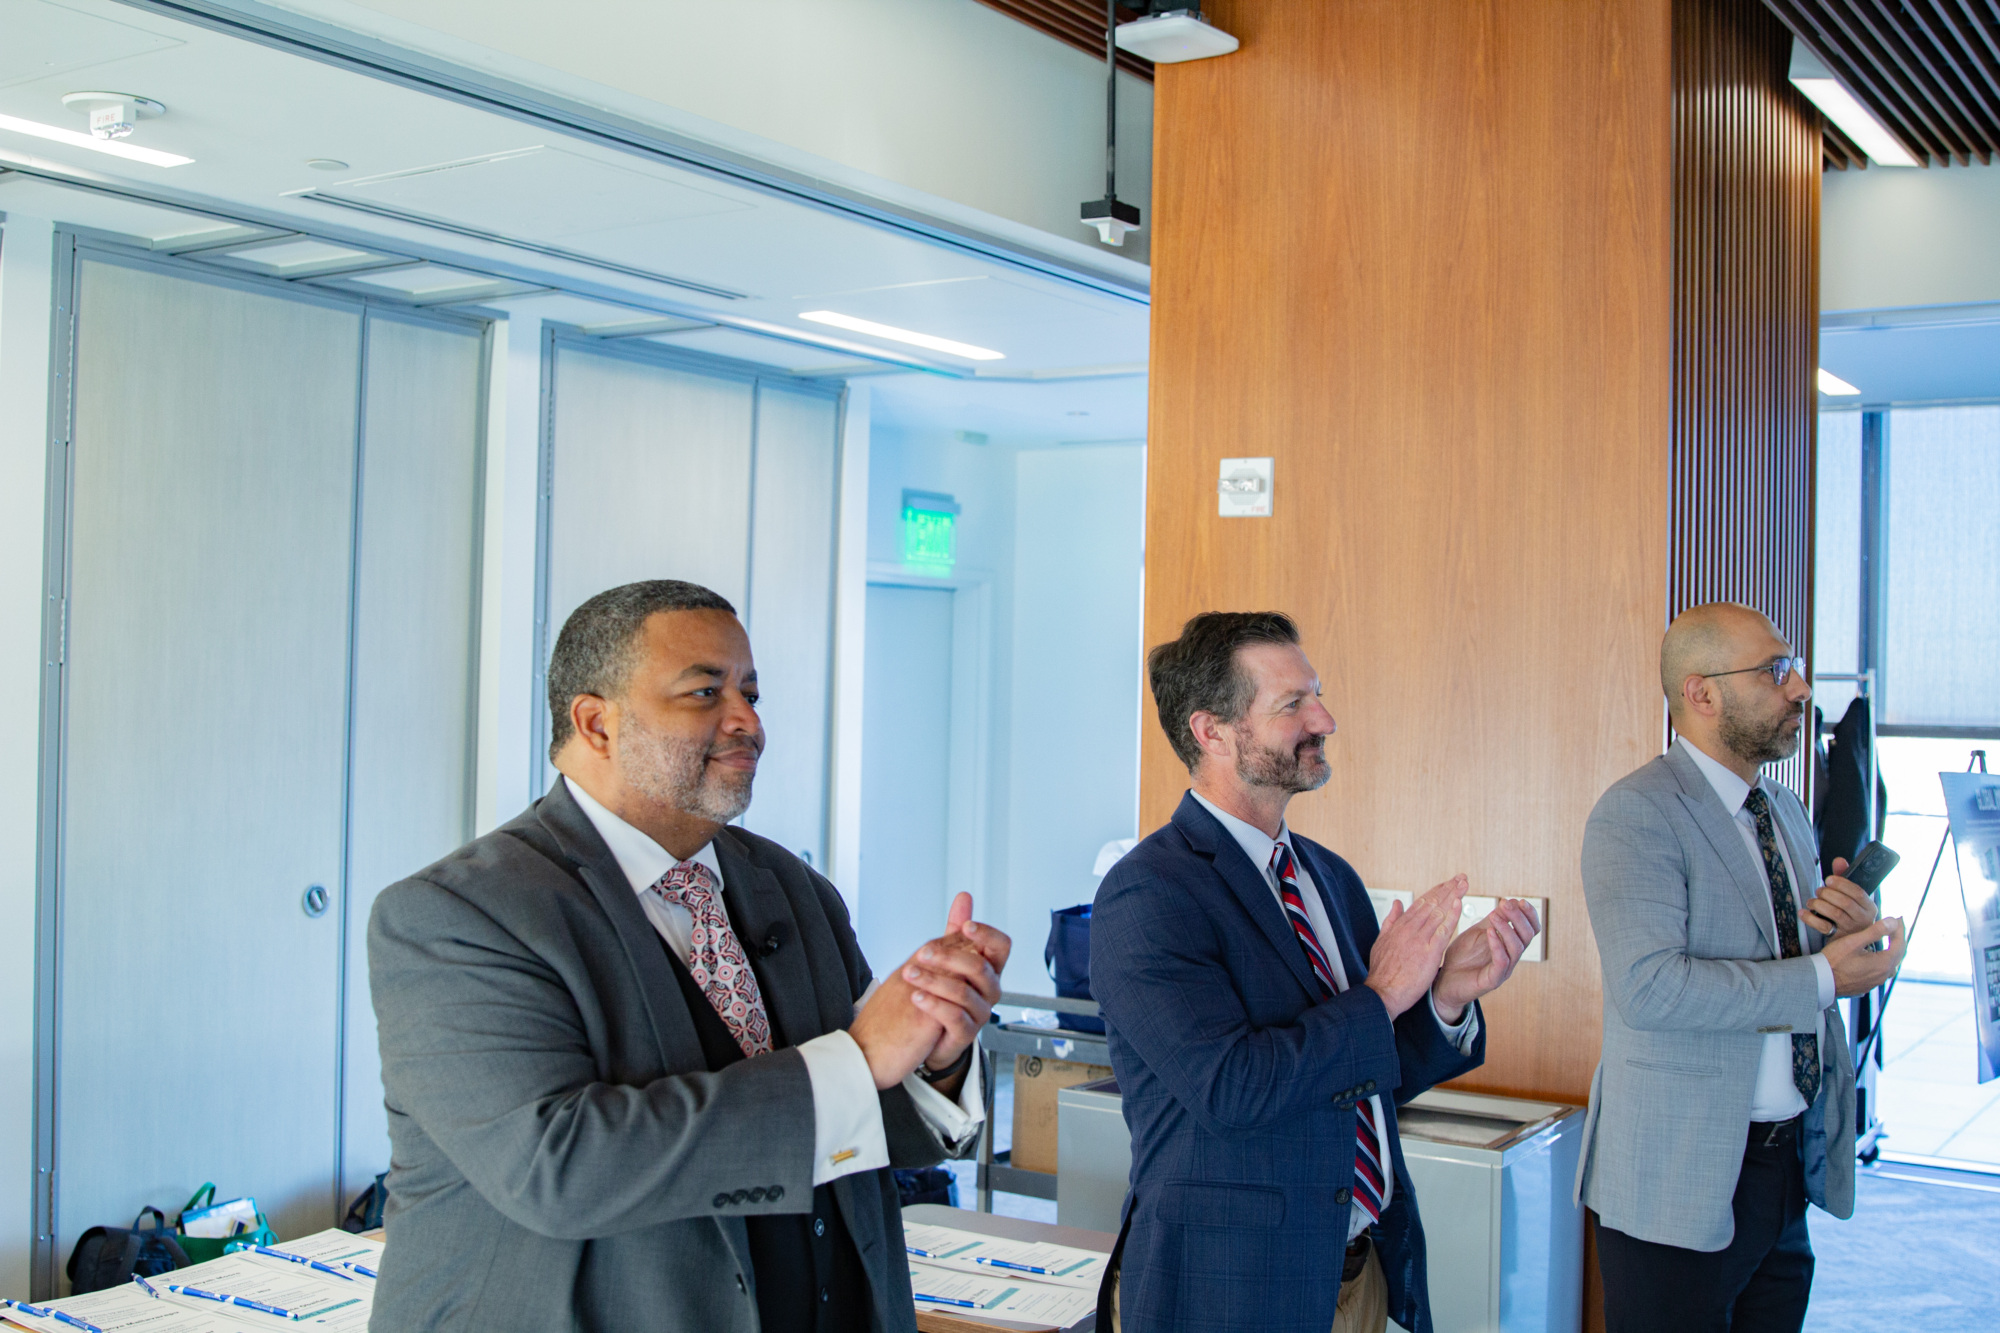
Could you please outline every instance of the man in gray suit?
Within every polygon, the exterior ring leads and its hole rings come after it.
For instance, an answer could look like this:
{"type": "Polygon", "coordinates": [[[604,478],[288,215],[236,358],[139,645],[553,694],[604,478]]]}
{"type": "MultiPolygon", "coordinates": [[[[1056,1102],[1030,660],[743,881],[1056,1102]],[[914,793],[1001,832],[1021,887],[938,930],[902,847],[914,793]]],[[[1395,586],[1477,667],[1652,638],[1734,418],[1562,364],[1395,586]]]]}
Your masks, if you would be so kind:
{"type": "Polygon", "coordinates": [[[892,1166],[923,1166],[969,1149],[982,1117],[972,1041],[990,1010],[1010,945],[1005,934],[971,922],[969,896],[952,904],[948,931],[875,986],[836,891],[792,853],[729,823],[746,810],[763,742],[750,644],[728,601],[694,584],[660,580],[617,588],[586,601],[565,624],[550,662],[551,756],[562,776],[529,811],[380,895],[370,920],[369,957],[393,1150],[385,1254],[370,1327],[390,1333],[452,1328],[533,1333],[691,1329],[830,1333],[915,1327],[892,1166]]]}
{"type": "Polygon", "coordinates": [[[1661,648],[1661,679],[1677,739],[1667,752],[1609,788],[1589,817],[1582,854],[1583,883],[1603,968],[1604,1042],[1592,1089],[1576,1192],[1595,1215],[1608,1333],[1798,1330],[1803,1323],[1814,1265],[1804,1212],[1808,1200],[1844,1219],[1853,1212],[1855,1077],[1834,997],[1858,995],[1887,979],[1904,954],[1901,920],[1878,921],[1875,903],[1841,875],[1847,864],[1837,858],[1823,884],[1810,822],[1796,796],[1758,771],[1797,752],[1809,693],[1800,659],[1767,618],[1746,606],[1718,602],[1691,609],[1673,621],[1661,648]]]}

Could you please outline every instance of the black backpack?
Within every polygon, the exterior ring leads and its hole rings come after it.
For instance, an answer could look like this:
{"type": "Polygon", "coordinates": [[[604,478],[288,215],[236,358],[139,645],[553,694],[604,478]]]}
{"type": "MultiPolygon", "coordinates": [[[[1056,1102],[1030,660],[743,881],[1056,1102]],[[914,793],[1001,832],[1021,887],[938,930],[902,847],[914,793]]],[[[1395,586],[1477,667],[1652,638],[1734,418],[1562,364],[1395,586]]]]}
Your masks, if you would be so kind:
{"type": "Polygon", "coordinates": [[[352,1201],[340,1226],[347,1232],[359,1234],[381,1228],[387,1196],[386,1171],[375,1177],[371,1186],[352,1201]]]}
{"type": "Polygon", "coordinates": [[[81,1234],[65,1269],[74,1295],[128,1285],[135,1275],[150,1278],[189,1265],[189,1258],[174,1237],[161,1210],[148,1206],[136,1217],[131,1228],[94,1227],[81,1234]],[[154,1220],[150,1226],[142,1226],[149,1214],[154,1220]]]}

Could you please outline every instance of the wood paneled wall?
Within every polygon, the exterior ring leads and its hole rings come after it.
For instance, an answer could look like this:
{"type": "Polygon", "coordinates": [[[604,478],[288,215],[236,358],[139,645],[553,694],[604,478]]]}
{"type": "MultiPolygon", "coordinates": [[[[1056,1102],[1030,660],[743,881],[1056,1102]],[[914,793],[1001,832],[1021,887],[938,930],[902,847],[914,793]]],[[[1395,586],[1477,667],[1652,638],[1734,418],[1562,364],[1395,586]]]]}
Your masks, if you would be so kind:
{"type": "MultiPolygon", "coordinates": [[[[1813,484],[1817,414],[1818,232],[1822,155],[1818,112],[1787,82],[1791,34],[1766,6],[1728,0],[1676,0],[1674,11],[1674,90],[1675,150],[1673,504],[1668,613],[1714,599],[1745,602],[1767,613],[1802,653],[1810,656],[1813,484]]],[[[1804,762],[1795,758],[1772,771],[1803,793],[1804,762]]]]}
{"type": "MultiPolygon", "coordinates": [[[[1212,0],[1207,12],[1243,43],[1235,56],[1157,68],[1146,636],[1159,643],[1198,610],[1279,608],[1297,616],[1341,732],[1329,743],[1333,780],[1293,804],[1293,825],[1348,857],[1372,886],[1419,890],[1464,869],[1478,892],[1549,898],[1548,962],[1524,967],[1490,1005],[1488,1063],[1466,1086],[1583,1101],[1600,1046],[1599,972],[1578,875],[1582,823],[1603,788],[1659,751],[1663,713],[1654,660],[1666,612],[1672,345],[1671,30],[1668,0],[1212,0]],[[1273,455],[1275,517],[1222,520],[1215,511],[1219,459],[1273,455]]],[[[1185,787],[1185,773],[1149,724],[1142,769],[1142,829],[1164,822],[1185,787]]]]}

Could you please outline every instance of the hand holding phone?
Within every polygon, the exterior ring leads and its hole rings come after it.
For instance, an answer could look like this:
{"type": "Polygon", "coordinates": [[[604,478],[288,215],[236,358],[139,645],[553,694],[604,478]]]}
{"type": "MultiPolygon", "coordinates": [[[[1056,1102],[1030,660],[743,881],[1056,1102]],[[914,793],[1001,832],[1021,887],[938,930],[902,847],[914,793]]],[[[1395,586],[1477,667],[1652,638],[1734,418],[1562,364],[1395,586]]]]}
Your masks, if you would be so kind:
{"type": "Polygon", "coordinates": [[[1860,852],[1851,868],[1842,858],[1835,858],[1828,881],[1801,910],[1801,916],[1810,927],[1822,935],[1839,938],[1871,926],[1881,913],[1873,892],[1901,858],[1881,842],[1872,842],[1860,852]]]}

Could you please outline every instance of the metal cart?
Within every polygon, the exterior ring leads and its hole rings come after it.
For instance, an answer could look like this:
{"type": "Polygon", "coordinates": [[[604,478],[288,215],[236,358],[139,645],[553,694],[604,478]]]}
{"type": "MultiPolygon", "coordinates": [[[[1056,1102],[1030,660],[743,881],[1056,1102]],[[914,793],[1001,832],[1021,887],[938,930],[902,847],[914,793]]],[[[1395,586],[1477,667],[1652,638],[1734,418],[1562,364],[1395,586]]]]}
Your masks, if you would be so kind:
{"type": "MultiPolygon", "coordinates": [[[[1013,1057],[1025,1055],[1054,1060],[1110,1065],[1107,1036],[1061,1028],[1053,1029],[994,1021],[982,1028],[978,1042],[982,1066],[985,1119],[977,1150],[976,1209],[981,1212],[992,1212],[992,1192],[998,1190],[1051,1201],[1057,1200],[1057,1176],[1053,1173],[1019,1169],[1010,1164],[1011,1153],[994,1152],[994,1126],[997,1079],[1003,1067],[1011,1074],[1013,1057]]],[[[1002,992],[1001,1005],[1101,1018],[1099,1007],[1092,1001],[1002,992]]]]}

